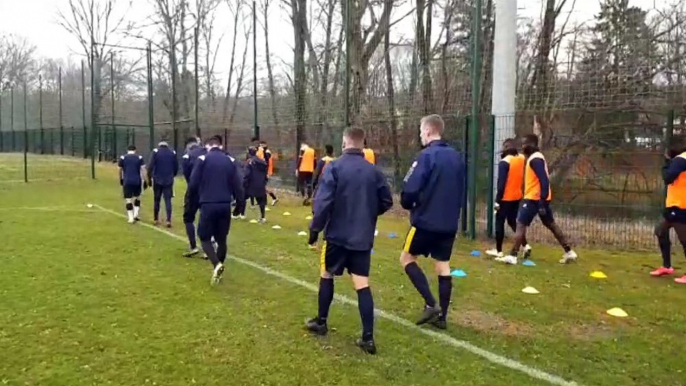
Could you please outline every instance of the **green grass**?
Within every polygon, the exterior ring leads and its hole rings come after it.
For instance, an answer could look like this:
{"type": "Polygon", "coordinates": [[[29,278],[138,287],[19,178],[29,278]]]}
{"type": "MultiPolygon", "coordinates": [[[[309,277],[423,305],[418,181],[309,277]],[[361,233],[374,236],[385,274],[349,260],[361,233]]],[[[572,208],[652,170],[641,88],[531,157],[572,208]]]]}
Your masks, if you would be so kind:
{"type": "MultiPolygon", "coordinates": [[[[365,357],[352,343],[359,333],[359,317],[356,307],[338,302],[333,305],[330,322],[335,331],[322,340],[303,333],[301,323],[316,313],[316,294],[302,287],[238,262],[230,262],[225,279],[219,287],[210,287],[211,266],[205,260],[181,258],[185,243],[143,226],[129,226],[123,218],[84,205],[91,202],[124,214],[123,202],[112,167],[100,166],[98,181],[67,179],[58,181],[0,184],[0,234],[4,237],[0,260],[0,382],[11,385],[232,385],[504,385],[544,385],[548,384],[383,318],[377,318],[376,333],[379,355],[365,357]]],[[[576,265],[559,266],[560,250],[534,244],[537,268],[502,266],[469,256],[469,251],[489,246],[458,239],[452,265],[468,272],[468,278],[456,279],[447,335],[582,385],[682,385],[686,377],[680,346],[686,333],[685,288],[646,276],[648,268],[660,263],[657,254],[634,254],[577,248],[582,260],[576,265]],[[604,314],[611,307],[623,307],[631,316],[620,320],[604,314]],[[588,277],[589,271],[603,270],[610,278],[602,282],[588,277]],[[538,295],[524,295],[520,290],[530,284],[542,292],[538,295]]],[[[318,254],[307,250],[304,237],[295,235],[307,227],[308,210],[287,201],[268,213],[269,225],[279,224],[281,229],[235,221],[230,237],[230,254],[315,285],[318,280],[318,254]]],[[[397,262],[407,223],[406,219],[386,215],[380,223],[373,261],[371,281],[377,307],[411,321],[416,318],[422,303],[397,262]],[[389,232],[399,233],[400,239],[387,238],[389,232]]],[[[181,211],[183,184],[178,183],[173,233],[183,235],[181,211]]],[[[337,280],[336,293],[356,298],[347,277],[337,280]]],[[[53,176],[52,162],[34,163],[34,174],[53,176]]],[[[142,218],[150,221],[152,205],[150,194],[145,194],[142,218]]],[[[64,174],[73,177],[89,168],[79,165],[64,174]]],[[[426,273],[432,274],[431,261],[421,260],[426,273]]],[[[674,256],[678,265],[684,264],[681,256],[674,256]]],[[[1,180],[8,175],[0,168],[1,180]]]]}

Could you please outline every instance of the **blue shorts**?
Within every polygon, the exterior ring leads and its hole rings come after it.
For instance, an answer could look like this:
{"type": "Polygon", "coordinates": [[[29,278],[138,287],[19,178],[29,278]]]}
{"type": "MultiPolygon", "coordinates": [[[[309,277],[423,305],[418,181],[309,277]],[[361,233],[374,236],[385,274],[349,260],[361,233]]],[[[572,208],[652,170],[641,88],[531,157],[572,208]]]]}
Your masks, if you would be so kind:
{"type": "Polygon", "coordinates": [[[353,274],[359,276],[368,277],[370,272],[371,258],[371,251],[354,251],[328,242],[324,242],[320,257],[320,268],[322,272],[327,272],[332,275],[337,276],[341,276],[346,269],[349,274],[353,274]]]}
{"type": "Polygon", "coordinates": [[[404,244],[403,251],[415,256],[422,256],[431,257],[435,260],[445,262],[451,259],[453,245],[456,237],[456,233],[438,233],[412,227],[408,232],[404,244]]]}
{"type": "Polygon", "coordinates": [[[554,222],[553,212],[550,207],[550,201],[544,203],[546,209],[546,213],[544,216],[540,216],[539,212],[539,208],[540,202],[535,200],[528,200],[524,199],[522,204],[519,210],[517,217],[517,222],[522,224],[526,226],[530,226],[535,218],[539,216],[541,220],[544,224],[550,224],[554,222]]]}
{"type": "Polygon", "coordinates": [[[141,185],[129,185],[125,184],[124,186],[123,184],[123,195],[125,199],[130,199],[135,197],[139,197],[141,195],[142,189],[141,185]]]}

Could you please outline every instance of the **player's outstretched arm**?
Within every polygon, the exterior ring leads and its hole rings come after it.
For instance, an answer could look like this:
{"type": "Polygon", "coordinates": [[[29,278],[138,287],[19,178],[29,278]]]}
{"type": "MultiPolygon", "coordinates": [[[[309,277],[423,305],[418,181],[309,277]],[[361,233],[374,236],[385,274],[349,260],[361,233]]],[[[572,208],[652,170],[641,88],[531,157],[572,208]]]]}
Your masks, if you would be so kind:
{"type": "Polygon", "coordinates": [[[337,188],[337,181],[335,169],[335,166],[331,165],[325,169],[316,195],[314,199],[314,214],[313,219],[310,225],[310,230],[317,232],[323,231],[331,216],[333,209],[335,192],[337,188]]]}

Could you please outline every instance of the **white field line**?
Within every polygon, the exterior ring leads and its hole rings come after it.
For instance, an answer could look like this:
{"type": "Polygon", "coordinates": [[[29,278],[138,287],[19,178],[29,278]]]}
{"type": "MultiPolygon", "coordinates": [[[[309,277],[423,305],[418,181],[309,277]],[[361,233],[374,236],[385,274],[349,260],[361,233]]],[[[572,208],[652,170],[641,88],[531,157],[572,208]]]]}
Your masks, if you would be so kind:
{"type": "Polygon", "coordinates": [[[92,209],[83,209],[77,208],[73,206],[48,206],[44,207],[0,207],[0,211],[32,211],[55,212],[95,212],[99,209],[94,208],[92,209]]]}
{"type": "MultiPolygon", "coordinates": [[[[564,386],[580,386],[575,382],[566,380],[560,377],[526,365],[516,361],[481,348],[466,341],[456,339],[446,334],[418,327],[413,323],[403,318],[377,308],[374,312],[376,316],[383,318],[414,331],[431,337],[453,347],[462,349],[479,356],[492,363],[500,365],[525,374],[533,378],[541,380],[553,385],[564,386]]],[[[249,266],[262,272],[317,293],[319,288],[312,284],[256,263],[233,256],[226,256],[230,259],[238,263],[249,266]]],[[[142,222],[137,225],[151,229],[183,242],[187,242],[186,238],[163,229],[142,222]]],[[[357,306],[357,301],[345,296],[336,294],[335,299],[342,303],[357,306]]],[[[125,215],[95,204],[95,208],[117,217],[126,218],[125,215]]]]}

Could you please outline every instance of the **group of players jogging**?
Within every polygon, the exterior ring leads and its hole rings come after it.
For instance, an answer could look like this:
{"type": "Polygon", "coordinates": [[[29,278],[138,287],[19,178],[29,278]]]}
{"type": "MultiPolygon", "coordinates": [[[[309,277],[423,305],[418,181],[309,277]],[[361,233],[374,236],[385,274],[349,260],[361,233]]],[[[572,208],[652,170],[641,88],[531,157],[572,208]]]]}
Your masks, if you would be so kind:
{"type": "MultiPolygon", "coordinates": [[[[393,195],[384,175],[377,166],[374,152],[366,147],[365,131],[358,128],[347,128],[342,135],[342,155],[335,159],[333,146],[327,145],[324,156],[317,160],[315,150],[306,144],[302,145],[295,172],[304,205],[313,204],[313,218],[310,224],[309,247],[316,246],[322,234],[317,316],[306,322],[305,329],[317,335],[327,335],[329,309],[334,297],[334,278],[348,271],[357,294],[363,332],[356,343],[366,353],[375,354],[377,349],[374,339],[374,304],[369,282],[371,256],[378,218],[393,207],[393,195]]],[[[399,201],[402,208],[409,211],[410,228],[406,236],[400,256],[400,264],[425,303],[416,324],[427,324],[445,330],[453,284],[449,264],[457,231],[466,184],[465,157],[442,140],[445,127],[440,115],[428,115],[421,120],[419,135],[423,148],[407,172],[399,201]],[[434,296],[426,276],[417,263],[418,256],[433,257],[438,278],[438,301],[434,296]]],[[[246,159],[242,162],[224,151],[221,137],[215,135],[203,144],[199,138],[188,139],[180,167],[188,184],[184,199],[184,220],[190,248],[184,255],[190,257],[200,253],[196,243],[195,216],[201,212],[197,232],[203,252],[213,265],[212,284],[220,283],[224,270],[231,219],[245,218],[246,202],[251,198],[260,208],[260,222],[265,222],[267,196],[271,196],[273,206],[278,200],[266,184],[274,170],[274,157],[265,142],[255,142],[248,150],[246,159]]],[[[503,143],[495,202],[496,214],[496,248],[486,252],[499,262],[516,265],[519,257],[529,259],[533,251],[526,238],[527,229],[537,216],[564,249],[560,264],[576,261],[578,257],[555,220],[550,206],[552,195],[547,163],[539,148],[537,135],[525,135],[519,145],[517,139],[508,139],[503,143]],[[515,231],[514,243],[508,254],[502,253],[506,222],[515,231]]],[[[171,228],[171,201],[174,177],[179,169],[175,153],[163,141],[152,153],[148,167],[133,145],[119,160],[120,177],[130,224],[139,221],[141,191],[151,185],[154,192],[154,222],[158,224],[160,200],[164,196],[167,213],[167,226],[171,228]]],[[[674,227],[686,251],[686,148],[672,148],[666,155],[664,178],[668,191],[663,222],[655,229],[665,264],[651,275],[656,276],[672,275],[668,230],[674,227]]],[[[686,283],[686,276],[676,281],[686,283]]]]}

